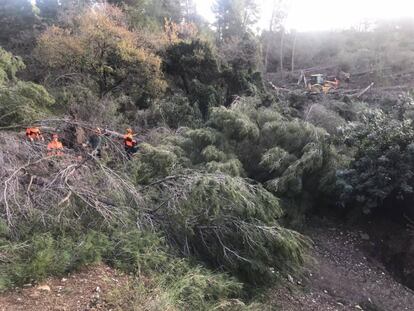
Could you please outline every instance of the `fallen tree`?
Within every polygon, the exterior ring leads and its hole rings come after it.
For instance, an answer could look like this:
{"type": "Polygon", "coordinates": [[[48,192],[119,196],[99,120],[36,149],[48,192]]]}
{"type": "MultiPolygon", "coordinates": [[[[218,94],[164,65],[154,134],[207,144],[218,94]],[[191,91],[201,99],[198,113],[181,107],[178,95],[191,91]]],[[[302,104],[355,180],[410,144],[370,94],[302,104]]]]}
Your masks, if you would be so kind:
{"type": "MultiPolygon", "coordinates": [[[[14,134],[2,133],[0,137],[0,165],[0,215],[8,231],[7,244],[24,239],[30,234],[53,232],[59,236],[63,232],[73,232],[77,234],[91,230],[108,231],[138,230],[144,232],[152,231],[165,237],[166,241],[183,256],[194,256],[210,265],[229,271],[247,281],[260,283],[288,272],[293,274],[305,259],[305,250],[310,244],[304,237],[293,231],[283,228],[277,221],[283,213],[276,198],[262,187],[250,184],[247,180],[218,173],[210,174],[194,170],[182,170],[180,174],[159,179],[146,185],[136,185],[130,174],[129,168],[124,166],[122,162],[116,163],[110,160],[120,156],[117,148],[107,149],[108,160],[99,159],[85,152],[81,157],[74,151],[66,150],[63,157],[46,157],[41,146],[23,141],[14,134]]],[[[8,252],[1,254],[7,262],[8,252]]]]}

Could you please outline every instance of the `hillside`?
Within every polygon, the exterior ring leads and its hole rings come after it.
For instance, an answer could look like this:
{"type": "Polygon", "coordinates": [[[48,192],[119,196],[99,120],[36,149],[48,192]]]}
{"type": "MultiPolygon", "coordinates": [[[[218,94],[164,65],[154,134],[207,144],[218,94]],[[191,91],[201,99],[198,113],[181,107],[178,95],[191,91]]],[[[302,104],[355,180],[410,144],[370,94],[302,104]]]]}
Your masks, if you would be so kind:
{"type": "Polygon", "coordinates": [[[402,19],[374,22],[370,27],[337,31],[301,32],[285,29],[285,1],[275,1],[269,30],[255,30],[259,2],[247,0],[218,0],[214,7],[215,25],[209,24],[197,11],[194,1],[64,0],[2,0],[0,10],[0,309],[14,310],[409,310],[414,302],[414,114],[413,21],[402,19]]]}

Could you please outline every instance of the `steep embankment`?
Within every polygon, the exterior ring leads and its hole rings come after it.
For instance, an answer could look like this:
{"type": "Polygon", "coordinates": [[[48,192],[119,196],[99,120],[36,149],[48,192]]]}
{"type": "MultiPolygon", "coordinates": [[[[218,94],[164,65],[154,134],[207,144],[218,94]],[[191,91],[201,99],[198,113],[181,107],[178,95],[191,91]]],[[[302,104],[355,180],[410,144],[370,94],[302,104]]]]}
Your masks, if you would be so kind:
{"type": "Polygon", "coordinates": [[[414,300],[414,292],[396,281],[383,265],[370,254],[375,242],[370,239],[369,235],[357,229],[345,228],[336,224],[327,224],[321,221],[316,221],[304,231],[314,240],[314,247],[312,253],[315,261],[308,265],[306,274],[307,280],[293,280],[292,288],[282,288],[275,291],[271,294],[271,300],[280,306],[280,310],[291,311],[311,310],[315,311],[336,310],[374,310],[378,311],[405,310],[413,310],[414,300]]]}

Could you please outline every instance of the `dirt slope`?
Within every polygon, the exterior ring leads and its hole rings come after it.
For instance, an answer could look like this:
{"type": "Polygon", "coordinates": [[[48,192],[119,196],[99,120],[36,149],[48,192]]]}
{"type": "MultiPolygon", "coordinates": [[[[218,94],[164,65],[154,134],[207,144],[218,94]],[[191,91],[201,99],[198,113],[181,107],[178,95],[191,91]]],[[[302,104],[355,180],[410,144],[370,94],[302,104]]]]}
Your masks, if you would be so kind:
{"type": "Polygon", "coordinates": [[[63,278],[50,278],[38,285],[28,284],[23,288],[19,289],[0,295],[0,311],[87,311],[109,310],[107,299],[111,294],[114,289],[126,286],[129,281],[128,276],[122,274],[104,265],[91,267],[82,271],[63,278]]]}
{"type": "Polygon", "coordinates": [[[367,234],[357,230],[347,230],[336,225],[329,226],[322,223],[318,223],[305,230],[315,243],[313,251],[315,262],[307,267],[307,280],[292,280],[295,285],[295,290],[284,288],[274,291],[271,301],[279,304],[281,310],[289,311],[315,310],[313,311],[340,310],[397,311],[414,310],[414,292],[397,282],[388,272],[383,265],[368,255],[367,250],[372,242],[367,234]],[[301,285],[296,288],[298,281],[301,285]]]}

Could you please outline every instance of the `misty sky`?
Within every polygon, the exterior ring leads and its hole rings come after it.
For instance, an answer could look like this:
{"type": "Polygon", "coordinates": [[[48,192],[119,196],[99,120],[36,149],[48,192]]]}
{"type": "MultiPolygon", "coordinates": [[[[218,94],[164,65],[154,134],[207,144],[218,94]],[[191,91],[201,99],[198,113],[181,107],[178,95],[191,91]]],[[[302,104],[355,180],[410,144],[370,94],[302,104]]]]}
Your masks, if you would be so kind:
{"type": "MultiPolygon", "coordinates": [[[[403,17],[409,17],[414,19],[414,0],[343,0],[339,1],[317,0],[291,0],[290,13],[286,23],[289,29],[295,29],[301,31],[326,30],[339,29],[347,28],[358,25],[361,21],[375,19],[403,17]]],[[[261,7],[262,16],[258,25],[262,28],[267,28],[271,14],[271,9],[273,0],[257,0],[261,7]]],[[[216,0],[195,0],[197,6],[198,12],[210,22],[214,22],[214,16],[211,11],[211,5],[216,0]]]]}

